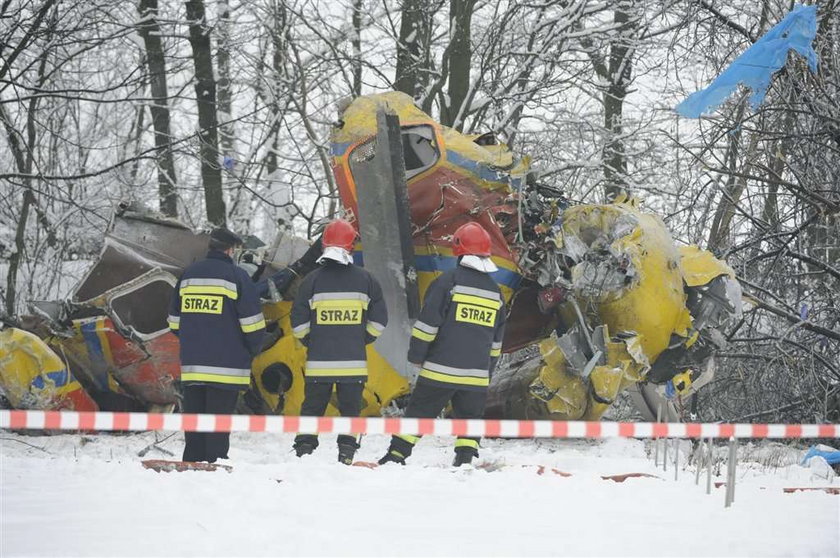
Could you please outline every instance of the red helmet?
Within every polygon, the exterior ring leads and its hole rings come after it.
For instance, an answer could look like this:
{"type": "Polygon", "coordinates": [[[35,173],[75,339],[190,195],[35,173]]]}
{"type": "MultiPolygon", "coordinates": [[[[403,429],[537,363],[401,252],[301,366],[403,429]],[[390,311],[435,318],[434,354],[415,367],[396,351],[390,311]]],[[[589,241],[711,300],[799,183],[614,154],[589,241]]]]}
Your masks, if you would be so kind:
{"type": "Polygon", "coordinates": [[[322,244],[323,248],[332,247],[341,247],[349,252],[353,251],[356,237],[356,230],[350,223],[342,219],[335,219],[326,226],[322,238],[322,244]]]}
{"type": "Polygon", "coordinates": [[[460,226],[454,233],[452,242],[454,255],[457,256],[467,255],[490,256],[491,252],[491,240],[489,235],[483,227],[474,221],[460,226]]]}

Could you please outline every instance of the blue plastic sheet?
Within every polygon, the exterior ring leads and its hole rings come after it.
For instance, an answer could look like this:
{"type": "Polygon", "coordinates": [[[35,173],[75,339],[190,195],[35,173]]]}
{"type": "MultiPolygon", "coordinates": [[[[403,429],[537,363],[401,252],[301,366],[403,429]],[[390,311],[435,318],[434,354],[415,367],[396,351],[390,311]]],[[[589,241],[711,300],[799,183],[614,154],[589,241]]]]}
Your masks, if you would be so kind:
{"type": "Polygon", "coordinates": [[[819,449],[817,446],[811,446],[801,462],[804,466],[812,457],[819,456],[824,458],[828,464],[832,465],[840,463],[840,451],[827,451],[819,449]]]}
{"type": "Polygon", "coordinates": [[[696,118],[713,110],[729,97],[741,83],[752,90],[749,101],[753,111],[763,102],[772,79],[772,75],[785,65],[788,53],[792,49],[805,57],[812,72],[817,72],[818,57],[811,44],[817,33],[817,7],[797,5],[784,18],[743,53],[707,87],[694,93],[677,105],[676,110],[680,115],[691,118],[696,118]]]}

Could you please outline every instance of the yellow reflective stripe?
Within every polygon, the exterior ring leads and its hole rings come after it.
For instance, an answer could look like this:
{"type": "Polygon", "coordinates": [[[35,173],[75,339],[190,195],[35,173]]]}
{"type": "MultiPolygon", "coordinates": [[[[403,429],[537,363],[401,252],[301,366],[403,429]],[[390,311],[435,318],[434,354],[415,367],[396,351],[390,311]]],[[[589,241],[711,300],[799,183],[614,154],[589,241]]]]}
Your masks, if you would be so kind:
{"type": "Polygon", "coordinates": [[[179,328],[179,322],[169,321],[168,322],[169,328],[172,330],[178,330],[179,328]]]}
{"type": "Polygon", "coordinates": [[[457,293],[453,295],[452,300],[456,302],[463,302],[482,306],[493,309],[499,309],[502,304],[498,301],[476,296],[457,293]]]}
{"type": "Polygon", "coordinates": [[[395,450],[391,450],[388,452],[402,459],[405,459],[405,456],[400,452],[395,450]]]}
{"type": "Polygon", "coordinates": [[[293,330],[293,334],[295,338],[299,339],[303,339],[305,337],[310,333],[310,329],[311,328],[307,327],[305,329],[297,330],[293,330]]]}
{"type": "Polygon", "coordinates": [[[211,294],[227,296],[233,300],[238,300],[238,293],[235,291],[222,286],[200,285],[190,286],[182,287],[179,292],[181,296],[189,294],[211,294]]]}
{"type": "Polygon", "coordinates": [[[235,385],[250,385],[250,376],[231,376],[215,374],[210,374],[195,372],[182,372],[181,377],[181,381],[202,381],[235,385]]]}
{"type": "Polygon", "coordinates": [[[357,299],[330,299],[326,300],[318,300],[310,302],[310,307],[314,309],[323,308],[337,308],[364,309],[368,309],[368,301],[365,301],[357,299]]]}
{"type": "Polygon", "coordinates": [[[377,337],[381,335],[382,331],[373,326],[371,323],[368,323],[366,327],[366,331],[371,335],[375,337],[377,337]]]}
{"type": "Polygon", "coordinates": [[[468,447],[476,449],[479,449],[479,445],[478,441],[470,439],[460,438],[456,440],[455,445],[456,448],[461,447],[468,447]]]}
{"type": "Polygon", "coordinates": [[[491,349],[490,354],[491,357],[496,357],[500,356],[501,352],[501,349],[491,349]]]}
{"type": "MultiPolygon", "coordinates": [[[[400,434],[395,436],[413,445],[417,443],[420,439],[420,437],[406,434],[400,434]]],[[[394,453],[396,453],[401,457],[405,457],[398,453],[393,450],[390,450],[394,453]]]]}
{"type": "Polygon", "coordinates": [[[368,372],[366,368],[306,368],[305,372],[307,376],[327,376],[331,377],[352,376],[366,376],[368,372]]]}
{"type": "Polygon", "coordinates": [[[244,325],[240,325],[243,332],[247,333],[259,330],[265,328],[266,324],[264,320],[260,320],[260,321],[252,324],[244,325]]]}
{"type": "Polygon", "coordinates": [[[489,386],[489,378],[457,376],[436,372],[423,368],[419,375],[426,378],[442,382],[449,383],[476,386],[489,386]]]}
{"type": "Polygon", "coordinates": [[[426,342],[432,342],[436,337],[436,335],[424,332],[416,327],[412,328],[412,336],[426,342]]]}

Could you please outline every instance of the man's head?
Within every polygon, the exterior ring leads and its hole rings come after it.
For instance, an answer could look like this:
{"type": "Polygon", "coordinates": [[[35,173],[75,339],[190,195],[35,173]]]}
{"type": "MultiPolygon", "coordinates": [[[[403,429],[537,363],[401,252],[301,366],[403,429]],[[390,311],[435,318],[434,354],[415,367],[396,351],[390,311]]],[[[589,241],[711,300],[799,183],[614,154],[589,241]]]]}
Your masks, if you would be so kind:
{"type": "Polygon", "coordinates": [[[235,248],[243,245],[243,241],[241,237],[224,227],[217,227],[210,233],[209,249],[223,252],[229,255],[232,253],[235,248]]]}
{"type": "Polygon", "coordinates": [[[491,240],[489,235],[483,227],[475,222],[470,222],[458,228],[453,235],[452,246],[454,256],[473,255],[487,257],[491,255],[491,240]]]}
{"type": "Polygon", "coordinates": [[[322,244],[324,248],[333,247],[337,247],[349,252],[353,251],[357,234],[355,228],[348,221],[341,219],[335,219],[326,226],[322,239],[322,244]]]}
{"type": "Polygon", "coordinates": [[[357,235],[356,230],[349,222],[342,219],[335,219],[325,227],[321,240],[323,250],[322,254],[318,259],[318,263],[323,263],[329,260],[346,265],[353,263],[351,252],[353,251],[357,235]]]}

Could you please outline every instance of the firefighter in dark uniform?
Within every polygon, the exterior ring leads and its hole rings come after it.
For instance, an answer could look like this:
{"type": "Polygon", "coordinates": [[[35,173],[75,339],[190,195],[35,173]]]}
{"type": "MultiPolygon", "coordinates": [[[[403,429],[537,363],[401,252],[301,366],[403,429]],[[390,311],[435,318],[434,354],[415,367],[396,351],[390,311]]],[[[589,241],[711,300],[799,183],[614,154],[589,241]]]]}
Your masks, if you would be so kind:
{"type": "MultiPolygon", "coordinates": [[[[293,305],[291,319],[294,336],[307,347],[304,398],[301,410],[302,416],[323,416],[335,386],[340,414],[346,417],[357,417],[361,411],[363,387],[367,378],[366,345],[373,342],[383,331],[387,323],[387,311],[380,286],[375,278],[362,268],[353,265],[352,252],[357,232],[349,222],[340,219],[331,222],[325,229],[322,238],[323,252],[318,261],[322,266],[307,275],[300,286],[293,305]]],[[[356,436],[338,435],[338,461],[349,465],[359,445],[356,436]]],[[[312,453],[318,445],[318,435],[301,433],[295,437],[294,448],[298,457],[312,453]]]]}
{"type": "MultiPolygon", "coordinates": [[[[169,327],[180,339],[181,381],[183,388],[182,413],[233,414],[239,391],[247,389],[250,383],[251,360],[260,350],[265,330],[265,323],[255,286],[246,271],[235,265],[231,257],[235,247],[242,245],[241,237],[224,228],[217,228],[211,232],[207,257],[189,266],[176,284],[168,317],[169,327]]],[[[186,432],[183,460],[214,462],[218,459],[228,459],[229,433],[186,432]]]]}
{"type": "MultiPolygon", "coordinates": [[[[489,235],[479,224],[472,222],[459,227],[453,235],[453,252],[459,259],[459,265],[439,276],[427,289],[422,310],[413,327],[408,356],[409,362],[419,367],[417,382],[404,416],[414,418],[435,418],[451,401],[453,418],[476,419],[483,417],[490,376],[501,351],[505,317],[505,306],[500,290],[489,274],[498,269],[490,258],[491,244],[489,235]]],[[[419,437],[408,435],[395,435],[392,439],[388,452],[378,463],[396,462],[404,465],[419,437]]],[[[460,437],[456,440],[454,466],[470,463],[478,454],[479,438],[460,437]]]]}

